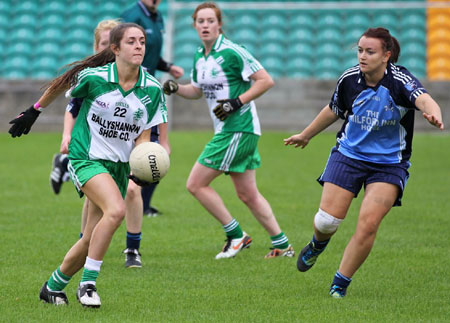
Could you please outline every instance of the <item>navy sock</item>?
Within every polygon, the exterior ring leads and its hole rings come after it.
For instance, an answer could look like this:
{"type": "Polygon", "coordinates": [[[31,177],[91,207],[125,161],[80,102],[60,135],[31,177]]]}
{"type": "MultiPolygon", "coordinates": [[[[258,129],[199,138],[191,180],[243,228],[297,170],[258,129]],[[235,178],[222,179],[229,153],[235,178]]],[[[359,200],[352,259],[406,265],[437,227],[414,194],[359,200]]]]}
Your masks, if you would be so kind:
{"type": "Polygon", "coordinates": [[[324,249],[327,245],[329,243],[330,239],[329,239],[322,241],[318,241],[315,236],[314,234],[313,236],[312,241],[314,245],[314,248],[319,249],[324,249]]]}
{"type": "Polygon", "coordinates": [[[142,235],[141,232],[137,233],[131,233],[127,231],[126,242],[126,247],[129,249],[136,249],[138,250],[140,246],[141,236],[142,235]]]}
{"type": "Polygon", "coordinates": [[[143,201],[143,207],[144,213],[150,210],[152,196],[157,185],[157,183],[152,183],[152,184],[148,186],[142,187],[141,194],[143,201]]]}
{"type": "Polygon", "coordinates": [[[337,285],[343,288],[347,288],[350,283],[351,283],[352,279],[345,276],[338,271],[337,271],[334,277],[333,281],[333,285],[337,285]]]}

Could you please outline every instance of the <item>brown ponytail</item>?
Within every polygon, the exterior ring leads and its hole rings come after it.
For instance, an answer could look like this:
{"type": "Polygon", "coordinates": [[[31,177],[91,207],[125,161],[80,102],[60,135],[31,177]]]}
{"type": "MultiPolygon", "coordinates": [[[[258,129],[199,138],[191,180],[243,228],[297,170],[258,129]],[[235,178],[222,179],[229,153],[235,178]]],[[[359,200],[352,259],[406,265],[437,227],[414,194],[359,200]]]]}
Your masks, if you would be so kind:
{"type": "Polygon", "coordinates": [[[115,61],[115,55],[111,49],[112,45],[120,49],[120,43],[126,30],[129,28],[136,28],[140,29],[146,38],[145,30],[139,25],[132,23],[122,23],[113,28],[110,33],[110,47],[99,53],[90,56],[84,59],[65,66],[65,67],[70,68],[60,76],[54,79],[48,84],[47,89],[48,93],[51,94],[62,88],[67,89],[77,83],[77,77],[79,72],[87,68],[102,66],[115,61]]]}
{"type": "Polygon", "coordinates": [[[382,47],[384,51],[390,51],[391,55],[389,61],[393,63],[397,62],[400,55],[400,45],[397,39],[390,34],[389,30],[381,27],[376,28],[370,28],[365,31],[361,37],[375,38],[380,39],[382,43],[382,47]]]}

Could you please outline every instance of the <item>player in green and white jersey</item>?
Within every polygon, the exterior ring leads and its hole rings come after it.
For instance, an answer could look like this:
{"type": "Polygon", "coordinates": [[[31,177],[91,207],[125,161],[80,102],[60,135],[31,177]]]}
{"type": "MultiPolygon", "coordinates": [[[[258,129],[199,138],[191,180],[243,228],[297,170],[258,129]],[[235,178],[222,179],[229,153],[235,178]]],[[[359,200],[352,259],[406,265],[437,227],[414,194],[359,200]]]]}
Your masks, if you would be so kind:
{"type": "Polygon", "coordinates": [[[259,192],[256,183],[256,170],[260,165],[260,157],[257,149],[257,145],[261,131],[254,100],[274,85],[273,80],[257,60],[243,47],[236,44],[225,38],[221,30],[222,18],[220,9],[212,2],[200,4],[193,14],[194,26],[203,44],[195,54],[190,85],[179,85],[171,79],[164,84],[165,94],[175,93],[187,99],[197,99],[204,95],[207,101],[215,132],[214,136],[205,148],[193,167],[187,182],[187,188],[199,201],[223,226],[227,238],[227,242],[220,253],[216,255],[216,259],[233,257],[241,250],[248,247],[252,241],[251,237],[242,230],[238,222],[229,212],[220,196],[209,184],[222,173],[229,174],[234,184],[237,194],[267,231],[272,241],[273,249],[265,257],[270,258],[282,256],[294,257],[294,251],[286,236],[280,228],[269,204],[259,192]]]}
{"type": "Polygon", "coordinates": [[[65,73],[51,82],[50,86],[38,102],[11,121],[12,125],[9,132],[13,137],[27,134],[43,108],[48,105],[59,95],[69,88],[68,95],[84,99],[73,130],[69,147],[70,173],[80,195],[85,194],[90,200],[87,223],[82,238],[77,241],[67,253],[61,265],[52,274],[48,281],[44,283],[40,293],[40,300],[57,305],[69,304],[67,298],[63,290],[69,282],[72,276],[84,266],[80,284],[77,290],[77,299],[85,307],[99,307],[101,302],[96,289],[96,282],[103,259],[113,235],[125,216],[126,209],[124,200],[130,170],[128,161],[131,150],[136,145],[150,140],[150,127],[167,122],[167,112],[161,87],[157,80],[145,71],[141,66],[145,51],[145,33],[142,27],[132,23],[119,24],[111,30],[109,48],[76,64],[65,73]]]}

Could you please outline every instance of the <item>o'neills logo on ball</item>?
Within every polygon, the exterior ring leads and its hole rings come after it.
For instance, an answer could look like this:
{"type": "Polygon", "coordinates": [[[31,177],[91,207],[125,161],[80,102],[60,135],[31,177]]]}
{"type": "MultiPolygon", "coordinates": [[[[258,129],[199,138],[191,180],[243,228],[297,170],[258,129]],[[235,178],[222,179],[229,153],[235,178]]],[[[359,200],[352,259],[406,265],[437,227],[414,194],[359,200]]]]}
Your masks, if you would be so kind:
{"type": "Polygon", "coordinates": [[[149,155],[148,157],[149,161],[149,165],[152,172],[152,175],[153,181],[157,181],[160,179],[161,175],[157,165],[156,156],[154,155],[149,155]]]}

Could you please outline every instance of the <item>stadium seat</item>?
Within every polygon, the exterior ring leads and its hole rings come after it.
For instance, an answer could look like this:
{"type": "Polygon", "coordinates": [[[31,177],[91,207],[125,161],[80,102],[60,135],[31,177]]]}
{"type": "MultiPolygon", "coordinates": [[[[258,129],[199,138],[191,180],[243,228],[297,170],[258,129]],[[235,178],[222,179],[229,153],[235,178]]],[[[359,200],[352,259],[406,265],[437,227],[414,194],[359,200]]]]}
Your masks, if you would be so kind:
{"type": "Polygon", "coordinates": [[[291,31],[308,28],[306,29],[312,29],[312,26],[316,25],[315,24],[315,20],[313,19],[313,15],[307,10],[298,11],[293,9],[290,13],[290,17],[288,21],[288,30],[291,31]]]}
{"type": "Polygon", "coordinates": [[[356,55],[354,57],[346,56],[341,60],[341,64],[342,68],[341,74],[347,69],[352,67],[358,64],[359,63],[357,58],[356,55]]]}
{"type": "Polygon", "coordinates": [[[71,57],[76,57],[77,60],[82,59],[92,54],[92,45],[80,43],[70,43],[65,45],[62,52],[63,57],[64,56],[71,57]]]}
{"type": "Polygon", "coordinates": [[[13,43],[7,46],[5,51],[6,57],[12,57],[16,56],[27,57],[29,58],[34,52],[34,47],[33,49],[32,43],[26,42],[13,42],[13,43]]]}
{"type": "Polygon", "coordinates": [[[430,31],[431,30],[437,28],[445,28],[450,29],[450,10],[448,11],[438,10],[440,11],[434,10],[429,12],[427,20],[427,24],[430,31]]]}
{"type": "Polygon", "coordinates": [[[52,56],[42,56],[41,57],[37,57],[37,58],[32,60],[31,65],[33,71],[46,70],[51,70],[55,72],[60,68],[58,59],[56,57],[52,56]]]}
{"type": "Polygon", "coordinates": [[[23,56],[15,55],[17,56],[8,57],[2,62],[4,65],[5,69],[10,69],[8,70],[14,69],[27,71],[29,69],[29,65],[30,61],[28,56],[23,56]]]}
{"type": "Polygon", "coordinates": [[[113,17],[119,17],[122,12],[124,9],[121,5],[115,2],[111,1],[100,1],[99,3],[99,7],[97,8],[97,12],[101,13],[103,15],[107,15],[113,17]]]}
{"type": "Polygon", "coordinates": [[[404,66],[414,75],[419,78],[424,78],[426,74],[426,64],[425,60],[412,57],[402,59],[402,57],[401,56],[398,64],[404,66]]]}
{"type": "Polygon", "coordinates": [[[426,17],[424,9],[419,11],[415,10],[408,10],[404,13],[402,13],[400,22],[400,26],[401,30],[414,29],[420,29],[424,30],[426,25],[426,17]]]}
{"type": "Polygon", "coordinates": [[[285,74],[284,71],[284,64],[283,60],[279,58],[274,56],[272,56],[264,58],[260,61],[262,65],[268,72],[273,78],[277,78],[281,77],[285,74]]]}
{"type": "Polygon", "coordinates": [[[64,34],[62,29],[58,29],[49,27],[51,28],[45,28],[40,30],[37,36],[38,41],[41,42],[53,41],[56,42],[62,42],[64,39],[64,34]]]}
{"type": "Polygon", "coordinates": [[[446,42],[440,42],[438,43],[432,44],[428,46],[428,56],[431,57],[447,57],[450,52],[450,44],[446,42]]]}
{"type": "Polygon", "coordinates": [[[27,42],[33,42],[36,36],[34,32],[34,30],[27,28],[18,28],[13,30],[9,33],[7,37],[8,39],[12,39],[16,41],[27,42]]]}
{"type": "Polygon", "coordinates": [[[312,76],[313,67],[312,60],[307,58],[301,57],[294,57],[293,59],[289,59],[287,62],[286,66],[287,72],[287,76],[291,76],[294,75],[294,77],[300,77],[298,76],[304,77],[302,76],[307,77],[312,76]]]}
{"type": "Polygon", "coordinates": [[[323,57],[329,57],[340,58],[342,54],[342,47],[337,44],[330,42],[324,42],[317,46],[315,53],[318,57],[322,58],[323,57]]]}
{"type": "Polygon", "coordinates": [[[426,56],[426,47],[424,43],[412,42],[408,42],[404,45],[401,45],[401,57],[410,57],[419,58],[425,60],[426,56]]]}
{"type": "Polygon", "coordinates": [[[41,80],[49,80],[54,78],[58,75],[56,70],[41,69],[37,71],[32,73],[33,74],[29,75],[32,79],[41,80]]]}
{"type": "Polygon", "coordinates": [[[37,20],[35,16],[36,15],[26,14],[22,14],[15,16],[11,21],[10,19],[9,24],[13,26],[11,27],[14,28],[20,27],[34,29],[37,24],[37,20]]]}
{"type": "Polygon", "coordinates": [[[397,16],[394,11],[390,12],[378,10],[375,10],[373,14],[373,18],[372,27],[376,28],[377,27],[382,27],[387,29],[395,36],[399,24],[398,23],[399,20],[397,16]]]}
{"type": "Polygon", "coordinates": [[[197,32],[192,28],[185,28],[175,33],[174,34],[174,44],[177,44],[181,42],[192,42],[199,43],[200,41],[197,32]]]}
{"type": "Polygon", "coordinates": [[[176,59],[180,59],[185,57],[189,57],[192,60],[199,46],[200,45],[195,43],[189,42],[185,42],[187,43],[183,43],[177,44],[174,48],[174,54],[176,59]]]}
{"type": "Polygon", "coordinates": [[[312,31],[307,29],[298,29],[296,30],[288,33],[288,41],[290,44],[303,43],[313,44],[317,41],[315,39],[312,31]]]}
{"type": "Polygon", "coordinates": [[[89,16],[93,14],[94,12],[98,11],[93,1],[85,0],[76,0],[78,1],[74,1],[67,7],[69,16],[80,15],[89,16]]]}
{"type": "Polygon", "coordinates": [[[317,55],[317,54],[314,50],[312,45],[308,43],[307,43],[297,42],[299,43],[292,44],[288,46],[287,51],[287,57],[291,58],[296,57],[300,57],[308,59],[310,59],[317,55]]]}
{"type": "Polygon", "coordinates": [[[365,30],[370,27],[371,27],[370,19],[369,15],[367,11],[359,10],[345,10],[344,12],[344,16],[342,21],[344,24],[344,29],[346,32],[357,28],[359,30],[365,30]]]}
{"type": "Polygon", "coordinates": [[[344,48],[344,49],[348,49],[357,48],[358,42],[363,33],[366,31],[366,28],[356,27],[345,32],[343,36],[342,44],[344,48]]]}
{"type": "Polygon", "coordinates": [[[252,12],[244,13],[244,12],[240,14],[236,16],[236,17],[233,21],[233,28],[243,29],[246,28],[255,29],[262,24],[256,13],[252,12]]]}
{"type": "Polygon", "coordinates": [[[73,28],[75,29],[68,30],[64,35],[64,39],[65,43],[79,42],[86,43],[92,43],[93,41],[93,33],[85,29],[73,28]]]}
{"type": "Polygon", "coordinates": [[[264,58],[274,57],[278,57],[283,56],[286,50],[285,46],[281,44],[277,43],[263,43],[259,48],[259,57],[264,58]]]}
{"type": "Polygon", "coordinates": [[[193,11],[189,9],[183,9],[176,12],[175,18],[174,23],[175,21],[175,32],[178,32],[185,29],[189,28],[193,29],[193,20],[191,16],[192,16],[193,11]]]}
{"type": "Polygon", "coordinates": [[[28,71],[21,69],[16,69],[10,68],[12,69],[5,67],[2,73],[2,76],[8,79],[14,80],[17,79],[22,79],[30,76],[30,74],[28,71]]]}
{"type": "Polygon", "coordinates": [[[340,30],[343,20],[338,10],[332,11],[326,10],[322,10],[319,15],[318,18],[317,22],[316,22],[320,28],[329,29],[340,30]]]}
{"type": "Polygon", "coordinates": [[[317,37],[317,42],[320,43],[326,43],[341,44],[342,40],[342,33],[338,30],[333,27],[329,27],[331,28],[324,28],[318,32],[317,37]]]}
{"type": "Polygon", "coordinates": [[[277,43],[281,45],[284,45],[286,40],[286,34],[283,30],[276,28],[269,28],[265,29],[260,33],[259,40],[262,43],[277,43]]]}
{"type": "MultiPolygon", "coordinates": [[[[77,29],[83,29],[88,31],[92,33],[98,23],[96,19],[94,19],[89,15],[80,14],[72,16],[71,16],[67,23],[66,30],[77,29]]],[[[103,19],[98,20],[99,21],[103,19]]]]}
{"type": "Polygon", "coordinates": [[[63,15],[53,13],[45,15],[40,19],[39,18],[38,24],[43,28],[62,28],[65,26],[66,22],[63,15]]]}
{"type": "Polygon", "coordinates": [[[181,78],[185,79],[189,79],[190,77],[190,73],[193,67],[193,55],[189,57],[185,56],[186,57],[175,57],[174,63],[183,68],[185,72],[184,76],[181,78]]]}
{"type": "Polygon", "coordinates": [[[269,28],[273,29],[274,28],[281,30],[282,30],[286,29],[287,25],[287,16],[285,12],[281,11],[270,11],[272,12],[263,15],[263,19],[261,20],[262,26],[262,30],[269,28]]]}
{"type": "Polygon", "coordinates": [[[47,15],[53,15],[51,14],[60,15],[62,18],[67,10],[66,6],[63,2],[57,1],[44,1],[40,10],[41,12],[41,18],[44,18],[46,14],[47,15]]]}
{"type": "Polygon", "coordinates": [[[435,29],[428,31],[427,36],[427,40],[429,44],[436,42],[448,41],[450,38],[450,28],[438,28],[440,29],[435,29]]]}
{"type": "Polygon", "coordinates": [[[401,41],[400,45],[407,42],[412,42],[410,41],[425,43],[426,37],[426,33],[425,29],[413,28],[409,29],[409,28],[405,30],[402,30],[398,37],[399,41],[401,41]]]}
{"type": "Polygon", "coordinates": [[[0,4],[0,14],[5,14],[9,15],[11,12],[11,1],[1,1],[0,4]]]}
{"type": "Polygon", "coordinates": [[[49,41],[45,42],[40,42],[38,47],[32,53],[38,57],[43,56],[51,56],[58,57],[60,54],[61,48],[61,44],[57,42],[49,41]]]}
{"type": "Polygon", "coordinates": [[[237,43],[245,45],[257,43],[260,38],[259,34],[253,29],[250,29],[246,28],[244,29],[237,30],[230,36],[231,40],[237,43]]]}
{"type": "Polygon", "coordinates": [[[315,68],[313,74],[315,78],[322,79],[334,79],[340,76],[342,74],[341,73],[346,69],[341,66],[340,61],[339,59],[329,58],[321,58],[320,59],[316,61],[315,68]]]}
{"type": "Polygon", "coordinates": [[[15,2],[13,6],[11,6],[11,12],[13,15],[22,14],[36,14],[37,11],[38,13],[38,1],[30,1],[24,0],[26,1],[19,1],[15,2]]]}

